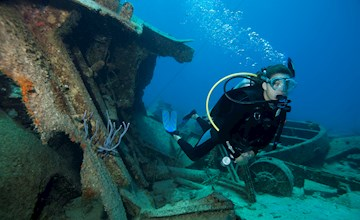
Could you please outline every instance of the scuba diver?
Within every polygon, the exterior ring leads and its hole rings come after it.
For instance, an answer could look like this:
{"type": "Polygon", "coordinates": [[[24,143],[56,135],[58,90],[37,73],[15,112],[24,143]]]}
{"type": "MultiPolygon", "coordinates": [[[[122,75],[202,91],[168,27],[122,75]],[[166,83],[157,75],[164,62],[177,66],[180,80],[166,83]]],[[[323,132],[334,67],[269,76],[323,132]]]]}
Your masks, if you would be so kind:
{"type": "MultiPolygon", "coordinates": [[[[290,111],[289,101],[287,98],[288,93],[295,87],[296,83],[294,79],[295,75],[295,71],[293,67],[292,60],[288,58],[287,66],[279,64],[262,68],[257,74],[247,73],[237,73],[228,75],[217,82],[210,91],[206,102],[208,121],[199,116],[194,110],[184,117],[183,120],[195,119],[198,123],[204,132],[197,144],[194,147],[181,138],[175,126],[168,126],[164,123],[165,128],[173,137],[188,157],[193,161],[199,159],[211,151],[216,145],[221,144],[225,147],[231,159],[240,165],[245,164],[261,150],[267,146],[273,139],[273,150],[279,142],[281,132],[286,119],[286,113],[290,111]],[[224,87],[224,93],[210,112],[208,108],[208,102],[212,91],[217,85],[226,80],[224,87]],[[226,92],[226,86],[228,82],[235,78],[244,78],[245,84],[238,85],[226,92]]],[[[176,112],[171,112],[171,116],[166,110],[163,114],[163,119],[171,124],[176,123],[176,112]]]]}

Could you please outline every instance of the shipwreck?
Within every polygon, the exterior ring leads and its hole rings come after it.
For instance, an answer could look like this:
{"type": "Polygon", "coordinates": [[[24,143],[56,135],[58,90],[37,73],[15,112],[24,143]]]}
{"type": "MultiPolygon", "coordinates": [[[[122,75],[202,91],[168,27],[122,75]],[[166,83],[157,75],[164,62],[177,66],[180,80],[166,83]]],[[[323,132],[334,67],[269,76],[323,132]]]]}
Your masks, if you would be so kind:
{"type": "MultiPolygon", "coordinates": [[[[0,189],[0,215],[2,219],[48,219],[54,216],[77,219],[82,218],[73,214],[77,208],[83,211],[83,219],[117,219],[238,219],[232,201],[214,188],[220,187],[233,190],[250,203],[256,201],[256,192],[265,192],[290,197],[293,186],[302,186],[304,179],[311,179],[346,191],[345,185],[354,190],[360,190],[360,180],[322,172],[308,166],[314,161],[330,160],[342,156],[345,152],[328,154],[329,144],[324,128],[313,123],[287,122],[282,138],[283,144],[275,151],[266,151],[249,166],[239,167],[232,165],[225,168],[219,166],[218,158],[226,154],[221,147],[198,163],[191,162],[163,129],[161,124],[145,109],[142,99],[145,88],[152,79],[157,57],[166,56],[172,57],[180,63],[192,61],[194,50],[186,44],[189,40],[180,40],[160,31],[133,15],[134,7],[128,2],[105,0],[30,0],[5,0],[0,2],[0,189]],[[303,156],[291,158],[287,156],[290,150],[303,156]]],[[[184,134],[189,141],[197,139],[195,133],[184,134]]]]}

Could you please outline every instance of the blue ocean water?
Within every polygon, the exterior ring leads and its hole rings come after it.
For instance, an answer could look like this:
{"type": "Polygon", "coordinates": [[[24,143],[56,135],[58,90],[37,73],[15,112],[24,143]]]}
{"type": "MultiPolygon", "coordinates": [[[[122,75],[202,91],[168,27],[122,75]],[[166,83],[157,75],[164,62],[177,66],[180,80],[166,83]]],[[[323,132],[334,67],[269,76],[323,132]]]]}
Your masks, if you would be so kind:
{"type": "MultiPolygon", "coordinates": [[[[171,58],[163,57],[158,58],[153,80],[145,92],[144,101],[147,107],[153,105],[160,100],[170,103],[178,112],[180,116],[195,108],[199,113],[205,113],[205,102],[207,94],[213,84],[221,78],[231,73],[244,71],[257,72],[261,67],[284,62],[289,55],[294,60],[298,85],[290,97],[292,101],[292,111],[289,115],[288,119],[317,122],[327,128],[330,134],[337,135],[360,134],[360,119],[359,112],[360,102],[358,86],[360,79],[359,63],[360,59],[360,31],[359,27],[360,15],[360,0],[350,0],[344,1],[336,0],[324,1],[298,0],[294,1],[276,0],[174,0],[170,1],[158,0],[147,1],[139,0],[132,0],[135,10],[133,14],[178,39],[194,39],[188,45],[195,49],[193,62],[181,64],[171,58]]],[[[218,88],[214,93],[211,104],[221,95],[222,89],[218,88]]]]}

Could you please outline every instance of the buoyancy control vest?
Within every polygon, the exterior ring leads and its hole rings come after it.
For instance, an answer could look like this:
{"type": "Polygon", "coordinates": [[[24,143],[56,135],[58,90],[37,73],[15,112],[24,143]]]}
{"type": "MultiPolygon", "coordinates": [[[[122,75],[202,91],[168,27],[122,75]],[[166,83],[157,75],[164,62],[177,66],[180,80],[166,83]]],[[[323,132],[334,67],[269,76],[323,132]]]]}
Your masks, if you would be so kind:
{"type": "Polygon", "coordinates": [[[263,92],[261,85],[257,85],[234,89],[227,92],[228,98],[225,94],[221,97],[212,110],[211,115],[216,124],[218,124],[220,129],[217,134],[220,142],[229,150],[225,143],[228,140],[235,150],[229,153],[235,158],[237,157],[242,153],[252,150],[256,153],[261,149],[265,148],[275,137],[274,147],[279,140],[281,131],[286,118],[286,113],[289,109],[283,109],[278,105],[278,101],[274,102],[265,101],[263,97],[263,92]],[[240,101],[240,102],[231,101],[228,97],[240,101]]]}

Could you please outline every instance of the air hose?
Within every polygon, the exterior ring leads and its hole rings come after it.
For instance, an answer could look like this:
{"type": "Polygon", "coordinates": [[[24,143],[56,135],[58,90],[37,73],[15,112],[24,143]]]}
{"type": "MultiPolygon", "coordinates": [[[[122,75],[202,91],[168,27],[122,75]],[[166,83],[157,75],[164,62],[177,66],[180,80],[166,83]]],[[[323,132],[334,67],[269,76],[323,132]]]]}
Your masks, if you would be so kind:
{"type": "Polygon", "coordinates": [[[207,116],[211,124],[217,132],[218,131],[220,130],[213,120],[212,119],[211,115],[210,117],[209,102],[210,98],[213,91],[219,84],[225,80],[238,77],[244,77],[242,78],[253,77],[257,77],[257,74],[246,72],[238,72],[240,73],[236,73],[230,74],[222,78],[215,83],[210,90],[207,96],[206,103],[206,110],[207,116]]]}

